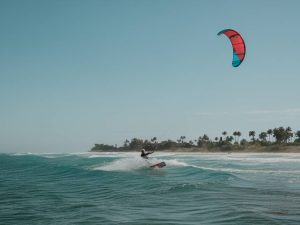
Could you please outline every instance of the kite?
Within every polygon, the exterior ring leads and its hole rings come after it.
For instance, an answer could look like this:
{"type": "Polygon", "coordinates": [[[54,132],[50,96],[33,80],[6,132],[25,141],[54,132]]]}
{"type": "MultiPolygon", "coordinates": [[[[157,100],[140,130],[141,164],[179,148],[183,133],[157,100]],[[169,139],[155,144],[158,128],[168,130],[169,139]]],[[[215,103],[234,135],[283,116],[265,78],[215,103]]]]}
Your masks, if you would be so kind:
{"type": "Polygon", "coordinates": [[[219,32],[218,35],[224,34],[225,35],[230,39],[232,45],[233,51],[232,67],[238,67],[243,61],[245,57],[246,52],[246,48],[245,43],[242,37],[237,31],[230,29],[226,29],[219,32]]]}

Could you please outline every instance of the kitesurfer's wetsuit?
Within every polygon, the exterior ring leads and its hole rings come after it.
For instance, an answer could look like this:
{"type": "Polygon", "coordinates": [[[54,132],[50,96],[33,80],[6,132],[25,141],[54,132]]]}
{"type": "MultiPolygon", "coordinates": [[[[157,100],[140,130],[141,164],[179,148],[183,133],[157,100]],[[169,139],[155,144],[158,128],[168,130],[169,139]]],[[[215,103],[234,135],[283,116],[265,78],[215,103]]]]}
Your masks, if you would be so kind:
{"type": "Polygon", "coordinates": [[[146,152],[143,148],[141,152],[141,157],[145,159],[148,159],[147,155],[148,157],[148,155],[153,153],[153,151],[151,152],[146,152]]]}

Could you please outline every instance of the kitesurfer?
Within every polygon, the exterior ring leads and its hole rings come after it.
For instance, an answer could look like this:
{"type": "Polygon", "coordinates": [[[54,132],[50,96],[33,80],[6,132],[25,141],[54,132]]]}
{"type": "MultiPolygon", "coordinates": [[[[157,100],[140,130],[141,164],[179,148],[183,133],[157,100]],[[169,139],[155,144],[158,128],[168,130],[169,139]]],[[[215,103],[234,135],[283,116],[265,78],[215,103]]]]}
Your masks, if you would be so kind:
{"type": "Polygon", "coordinates": [[[144,149],[142,149],[141,152],[141,157],[145,159],[148,159],[148,155],[153,153],[155,151],[149,152],[148,152],[144,149]]]}

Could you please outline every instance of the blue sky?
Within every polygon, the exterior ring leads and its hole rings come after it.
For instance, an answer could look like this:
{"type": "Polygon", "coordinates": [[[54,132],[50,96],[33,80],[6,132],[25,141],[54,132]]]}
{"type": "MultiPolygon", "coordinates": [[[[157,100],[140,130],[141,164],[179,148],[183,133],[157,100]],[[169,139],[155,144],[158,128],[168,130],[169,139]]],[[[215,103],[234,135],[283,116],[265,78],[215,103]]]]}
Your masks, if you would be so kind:
{"type": "Polygon", "coordinates": [[[249,130],[261,131],[278,126],[291,126],[295,132],[300,129],[300,101],[299,88],[300,78],[299,59],[300,45],[299,41],[300,1],[255,1],[218,1],[214,0],[200,1],[128,1],[124,0],[116,1],[9,1],[1,0],[0,5],[0,109],[0,152],[78,152],[90,150],[94,143],[122,144],[124,140],[136,137],[149,139],[155,136],[160,140],[177,138],[182,135],[192,140],[205,133],[212,137],[219,136],[225,129],[229,134],[238,129],[247,138],[249,130]],[[231,67],[232,51],[229,40],[224,36],[216,36],[219,31],[228,28],[235,29],[243,35],[247,46],[247,54],[244,62],[237,68],[231,67]]]}

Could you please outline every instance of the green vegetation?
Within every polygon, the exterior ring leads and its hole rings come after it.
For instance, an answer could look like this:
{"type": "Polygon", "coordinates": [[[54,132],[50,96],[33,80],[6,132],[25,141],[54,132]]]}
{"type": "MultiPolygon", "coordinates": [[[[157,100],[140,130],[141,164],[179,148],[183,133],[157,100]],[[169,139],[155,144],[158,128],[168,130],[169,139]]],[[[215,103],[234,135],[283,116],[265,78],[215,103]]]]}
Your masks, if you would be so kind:
{"type": "Polygon", "coordinates": [[[252,141],[249,141],[244,138],[240,141],[242,134],[240,131],[234,131],[230,136],[227,131],[223,131],[221,136],[212,139],[205,134],[201,136],[196,140],[187,140],[185,136],[180,136],[177,141],[169,140],[171,139],[158,142],[157,136],[147,140],[136,138],[131,139],[131,141],[125,139],[123,146],[119,147],[111,145],[101,144],[95,144],[91,151],[135,151],[143,149],[159,151],[168,150],[173,151],[177,150],[198,152],[197,151],[215,152],[220,151],[257,151],[255,152],[264,151],[268,151],[270,152],[279,151],[295,146],[300,153],[300,130],[294,133],[290,127],[277,127],[279,128],[269,129],[258,134],[258,138],[256,138],[256,131],[249,131],[248,135],[252,141]]]}

